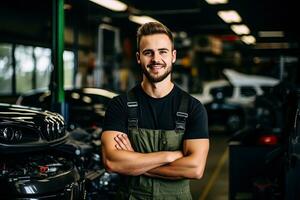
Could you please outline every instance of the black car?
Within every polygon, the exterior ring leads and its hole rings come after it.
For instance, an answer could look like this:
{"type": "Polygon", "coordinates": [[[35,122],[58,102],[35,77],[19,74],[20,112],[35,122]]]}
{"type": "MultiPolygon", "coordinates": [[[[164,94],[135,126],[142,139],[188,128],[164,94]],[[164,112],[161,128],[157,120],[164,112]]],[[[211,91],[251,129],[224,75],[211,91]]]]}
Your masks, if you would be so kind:
{"type": "Polygon", "coordinates": [[[47,111],[41,111],[41,109],[27,107],[16,105],[2,104],[1,102],[0,107],[0,151],[7,153],[11,152],[13,153],[29,151],[34,151],[42,148],[54,146],[61,144],[65,142],[68,136],[65,130],[65,123],[63,117],[59,114],[47,111]]]}
{"type": "Polygon", "coordinates": [[[256,97],[252,108],[247,111],[247,118],[252,118],[251,123],[247,124],[245,128],[238,131],[230,138],[229,143],[229,199],[240,199],[241,196],[256,200],[265,199],[286,199],[293,200],[299,199],[300,195],[299,191],[300,185],[299,176],[300,178],[300,141],[299,143],[300,131],[299,127],[300,123],[300,89],[295,86],[288,83],[281,82],[263,95],[256,97]]]}
{"type": "Polygon", "coordinates": [[[75,163],[75,158],[65,151],[57,150],[67,142],[69,134],[66,132],[64,119],[59,114],[47,111],[42,111],[41,109],[16,105],[0,104],[0,193],[1,199],[17,199],[21,200],[30,199],[65,199],[67,200],[84,199],[85,190],[84,185],[84,178],[81,174],[79,169],[75,163]]]}
{"type": "MultiPolygon", "coordinates": [[[[116,93],[107,90],[96,88],[84,88],[80,89],[65,89],[65,101],[67,105],[68,114],[66,119],[68,127],[69,128],[73,129],[77,127],[85,128],[94,127],[92,126],[102,127],[105,111],[109,102],[113,97],[117,95],[116,93]]],[[[17,104],[22,105],[38,107],[44,110],[51,110],[51,91],[33,91],[23,95],[18,98],[17,104]]]]}
{"type": "Polygon", "coordinates": [[[228,93],[232,93],[232,87],[222,87],[218,88],[215,88],[210,92],[213,97],[213,101],[204,105],[206,109],[208,114],[208,118],[209,130],[213,132],[220,132],[218,131],[229,133],[231,134],[239,130],[245,126],[245,121],[246,121],[245,117],[246,107],[240,104],[236,103],[231,103],[226,101],[226,97],[228,96],[228,93]]]}

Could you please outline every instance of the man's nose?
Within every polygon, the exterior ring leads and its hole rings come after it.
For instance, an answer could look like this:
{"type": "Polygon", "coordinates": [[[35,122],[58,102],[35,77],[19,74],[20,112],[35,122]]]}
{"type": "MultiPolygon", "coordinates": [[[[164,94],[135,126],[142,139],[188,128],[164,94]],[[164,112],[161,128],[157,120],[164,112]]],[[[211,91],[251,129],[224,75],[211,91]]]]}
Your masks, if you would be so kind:
{"type": "Polygon", "coordinates": [[[157,62],[160,61],[160,56],[158,52],[154,52],[153,55],[152,60],[153,62],[157,62]]]}

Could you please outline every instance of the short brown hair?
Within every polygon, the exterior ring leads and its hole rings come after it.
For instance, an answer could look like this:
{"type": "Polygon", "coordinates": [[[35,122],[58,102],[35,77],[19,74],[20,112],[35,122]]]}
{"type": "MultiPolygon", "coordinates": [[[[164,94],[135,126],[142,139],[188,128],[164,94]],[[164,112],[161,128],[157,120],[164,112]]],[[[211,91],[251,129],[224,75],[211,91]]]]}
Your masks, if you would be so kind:
{"type": "Polygon", "coordinates": [[[139,52],[139,47],[141,38],[144,36],[156,34],[166,34],[169,38],[170,39],[172,44],[172,48],[174,48],[174,41],[172,33],[166,26],[158,22],[148,22],[139,27],[139,28],[137,31],[137,49],[139,52]]]}

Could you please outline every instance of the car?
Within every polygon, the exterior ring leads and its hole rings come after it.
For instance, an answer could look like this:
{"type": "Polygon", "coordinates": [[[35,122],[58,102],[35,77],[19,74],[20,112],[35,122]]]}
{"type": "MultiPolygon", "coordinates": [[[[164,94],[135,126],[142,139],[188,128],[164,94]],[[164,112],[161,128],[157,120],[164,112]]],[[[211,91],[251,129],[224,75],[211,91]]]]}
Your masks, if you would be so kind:
{"type": "Polygon", "coordinates": [[[14,153],[18,152],[33,151],[33,150],[47,147],[50,147],[61,144],[65,142],[68,136],[65,130],[65,123],[63,117],[59,114],[48,111],[43,111],[39,108],[27,107],[16,105],[12,105],[8,104],[0,103],[0,151],[5,153],[14,152],[14,153]]]}
{"type": "Polygon", "coordinates": [[[69,135],[65,127],[65,123],[63,117],[57,113],[42,110],[38,108],[28,107],[18,105],[4,104],[0,103],[0,189],[0,193],[1,199],[62,199],[75,200],[84,199],[85,193],[84,182],[83,177],[79,171],[81,169],[75,165],[74,158],[64,151],[57,150],[68,141],[69,135]]]}
{"type": "Polygon", "coordinates": [[[223,79],[215,80],[203,83],[203,88],[202,93],[198,94],[192,94],[195,98],[199,100],[204,104],[212,102],[214,99],[212,95],[214,89],[223,88],[224,92],[226,91],[226,93],[223,93],[225,101],[231,103],[243,104],[243,105],[251,103],[254,101],[256,96],[261,95],[267,90],[272,87],[278,84],[279,80],[271,77],[243,74],[231,69],[224,69],[223,72],[227,79],[223,79]]]}
{"type": "Polygon", "coordinates": [[[234,103],[226,102],[225,99],[227,95],[228,91],[227,92],[228,87],[218,87],[220,88],[215,88],[211,90],[211,94],[213,99],[214,100],[210,102],[203,105],[205,107],[208,114],[208,118],[209,130],[211,132],[225,132],[231,134],[237,131],[243,127],[245,125],[246,121],[245,115],[246,111],[245,107],[243,105],[234,103]]]}
{"type": "MultiPolygon", "coordinates": [[[[92,126],[102,127],[105,113],[107,106],[111,99],[118,94],[108,90],[97,88],[74,88],[70,89],[65,89],[65,101],[67,105],[68,111],[67,119],[66,120],[68,129],[74,129],[78,127],[85,128],[94,127],[92,126]]],[[[32,106],[41,108],[44,110],[51,110],[51,92],[48,90],[35,90],[22,95],[17,99],[16,104],[21,105],[32,106]]]]}
{"type": "Polygon", "coordinates": [[[300,88],[296,85],[286,82],[281,82],[268,91],[256,98],[252,108],[250,108],[251,112],[247,112],[250,118],[254,118],[249,125],[235,133],[229,140],[229,199],[240,199],[242,195],[256,199],[299,199],[300,155],[300,88]]]}
{"type": "Polygon", "coordinates": [[[216,80],[204,83],[203,92],[200,94],[193,94],[194,97],[202,102],[206,109],[208,114],[209,130],[213,132],[220,131],[222,132],[233,133],[244,127],[248,122],[248,118],[246,112],[249,112],[247,107],[254,103],[256,96],[260,96],[267,90],[271,88],[275,85],[279,83],[279,80],[269,77],[243,74],[230,69],[224,69],[223,73],[227,78],[227,80],[225,79],[216,80]]]}

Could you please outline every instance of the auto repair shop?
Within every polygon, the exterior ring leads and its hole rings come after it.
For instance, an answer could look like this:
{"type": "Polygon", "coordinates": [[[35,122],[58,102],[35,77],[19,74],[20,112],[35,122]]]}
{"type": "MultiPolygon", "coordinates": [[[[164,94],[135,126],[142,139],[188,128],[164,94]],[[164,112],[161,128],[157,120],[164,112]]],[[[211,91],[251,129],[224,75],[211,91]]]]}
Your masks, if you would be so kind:
{"type": "MultiPolygon", "coordinates": [[[[108,169],[105,165],[101,138],[103,131],[105,115],[111,101],[121,95],[126,95],[128,91],[146,77],[137,60],[140,56],[136,40],[138,27],[150,21],[162,23],[172,31],[176,56],[172,66],[172,82],[197,102],[201,102],[207,113],[207,127],[209,135],[209,149],[203,174],[197,178],[188,178],[192,200],[300,200],[300,101],[299,30],[296,26],[300,17],[296,2],[279,0],[192,0],[188,1],[172,0],[159,1],[121,0],[5,0],[0,3],[0,184],[0,199],[66,199],[71,200],[115,199],[124,178],[122,174],[108,169]]],[[[138,180],[150,179],[153,189],[157,179],[162,186],[161,177],[147,177],[147,172],[138,180]]],[[[154,195],[146,198],[158,199],[154,195]]]]}

